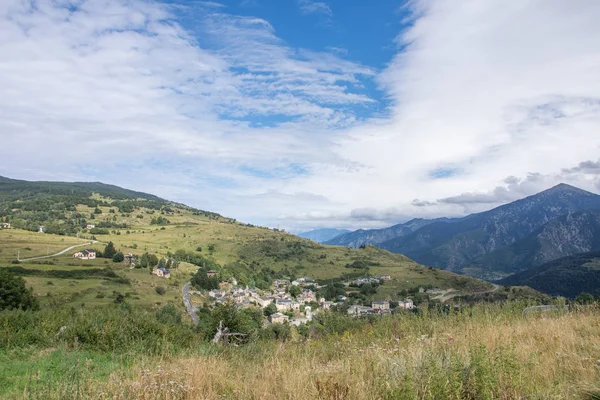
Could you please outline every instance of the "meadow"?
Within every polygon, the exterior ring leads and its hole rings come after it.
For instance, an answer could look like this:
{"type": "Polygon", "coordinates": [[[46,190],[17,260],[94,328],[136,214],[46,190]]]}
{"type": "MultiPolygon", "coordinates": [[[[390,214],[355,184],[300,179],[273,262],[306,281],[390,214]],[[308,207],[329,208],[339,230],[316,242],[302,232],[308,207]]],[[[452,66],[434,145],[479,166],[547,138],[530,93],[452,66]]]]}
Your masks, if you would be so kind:
{"type": "Polygon", "coordinates": [[[117,333],[111,328],[93,344],[73,343],[73,335],[85,336],[85,327],[70,330],[58,339],[52,334],[40,339],[36,350],[14,347],[3,352],[4,361],[19,358],[19,372],[28,369],[28,376],[0,376],[4,397],[59,399],[77,398],[138,399],[441,399],[597,399],[600,393],[600,310],[597,305],[548,314],[523,315],[523,302],[481,305],[445,313],[429,312],[418,314],[409,313],[359,321],[331,314],[306,337],[296,334],[288,341],[257,341],[238,347],[198,343],[185,327],[169,327],[144,339],[134,332],[128,333],[129,323],[117,333]],[[74,361],[77,368],[66,367],[74,361]],[[54,359],[56,367],[48,369],[54,359]]]}

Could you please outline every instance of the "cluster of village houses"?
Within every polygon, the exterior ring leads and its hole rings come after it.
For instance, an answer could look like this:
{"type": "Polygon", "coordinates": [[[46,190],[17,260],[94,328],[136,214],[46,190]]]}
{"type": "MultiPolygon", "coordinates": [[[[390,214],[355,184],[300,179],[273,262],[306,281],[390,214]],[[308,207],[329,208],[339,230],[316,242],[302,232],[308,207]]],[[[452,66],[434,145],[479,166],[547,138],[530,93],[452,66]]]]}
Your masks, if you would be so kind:
{"type": "MultiPolygon", "coordinates": [[[[223,282],[219,290],[212,290],[207,293],[217,303],[232,301],[242,307],[249,307],[254,304],[264,308],[271,304],[276,306],[277,312],[269,317],[270,323],[281,323],[288,322],[293,325],[300,325],[311,320],[315,312],[322,310],[328,310],[333,306],[343,304],[347,297],[342,295],[338,296],[337,302],[328,301],[324,298],[318,298],[317,293],[308,287],[321,288],[327,285],[319,286],[311,278],[303,277],[291,282],[286,280],[275,280],[271,291],[260,292],[256,289],[239,287],[234,279],[231,283],[223,282]],[[294,299],[286,290],[288,286],[299,286],[301,290],[300,294],[294,299]],[[291,318],[286,314],[292,313],[296,316],[291,318]],[[300,313],[303,307],[305,313],[300,313]],[[312,309],[316,302],[316,308],[312,309]]],[[[378,315],[391,313],[390,302],[385,301],[372,302],[371,307],[357,305],[349,307],[348,314],[355,316],[378,315]]],[[[353,282],[360,285],[366,279],[370,282],[392,279],[389,275],[383,275],[375,278],[360,278],[353,282]]],[[[412,299],[406,299],[397,303],[399,308],[410,309],[415,308],[412,299]]]]}
{"type": "MultiPolygon", "coordinates": [[[[208,296],[214,299],[215,303],[224,303],[228,301],[232,301],[241,307],[249,307],[254,304],[264,308],[271,304],[275,304],[277,312],[269,317],[270,323],[281,323],[288,322],[294,325],[300,325],[311,320],[314,313],[320,310],[328,310],[333,306],[343,304],[347,297],[342,295],[338,296],[337,302],[328,301],[324,298],[317,298],[317,293],[310,288],[319,289],[327,285],[320,286],[309,277],[303,277],[293,281],[279,279],[273,281],[273,290],[260,293],[257,289],[238,286],[235,279],[230,282],[221,282],[220,289],[208,291],[208,296]],[[294,299],[288,292],[287,286],[297,286],[301,288],[300,294],[294,299]],[[291,318],[286,313],[293,312],[297,317],[291,318]],[[314,303],[318,306],[313,310],[314,303]],[[301,311],[302,305],[304,310],[303,315],[301,311]]],[[[348,308],[348,314],[354,316],[380,315],[391,313],[390,301],[377,301],[372,303],[371,307],[358,305],[353,305],[348,308]]],[[[369,283],[379,283],[383,280],[391,280],[391,275],[385,274],[375,277],[362,277],[346,284],[358,286],[369,283]]],[[[83,259],[96,259],[96,252],[92,248],[73,253],[73,257],[83,259]]],[[[412,299],[405,299],[398,302],[398,308],[409,310],[415,307],[412,299]]],[[[170,271],[164,268],[155,268],[152,273],[158,277],[170,278],[170,271]]],[[[207,272],[208,277],[218,276],[218,271],[212,270],[207,272]]],[[[127,253],[126,257],[135,257],[127,253]]],[[[134,258],[131,262],[135,262],[134,258]]]]}

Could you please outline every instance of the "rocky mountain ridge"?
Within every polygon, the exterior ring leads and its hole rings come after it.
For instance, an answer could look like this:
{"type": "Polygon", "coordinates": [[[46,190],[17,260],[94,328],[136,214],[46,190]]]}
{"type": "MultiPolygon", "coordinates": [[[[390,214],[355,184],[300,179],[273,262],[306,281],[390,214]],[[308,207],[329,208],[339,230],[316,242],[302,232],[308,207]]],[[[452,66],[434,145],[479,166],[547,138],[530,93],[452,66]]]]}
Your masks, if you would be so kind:
{"type": "Polygon", "coordinates": [[[489,279],[496,279],[564,256],[600,248],[600,196],[566,184],[560,184],[545,191],[487,211],[456,219],[421,220],[411,228],[408,223],[378,230],[356,231],[338,237],[326,243],[354,247],[364,244],[371,244],[393,252],[404,254],[422,264],[489,279]]]}

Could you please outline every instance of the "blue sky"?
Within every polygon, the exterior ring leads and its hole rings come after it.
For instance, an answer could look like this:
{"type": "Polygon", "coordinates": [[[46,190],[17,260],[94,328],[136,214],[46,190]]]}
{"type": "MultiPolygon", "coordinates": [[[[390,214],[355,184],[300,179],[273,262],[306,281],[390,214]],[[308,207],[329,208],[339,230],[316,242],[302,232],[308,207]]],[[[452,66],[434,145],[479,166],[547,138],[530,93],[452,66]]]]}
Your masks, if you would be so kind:
{"type": "Polygon", "coordinates": [[[498,0],[457,3],[451,0],[372,1],[312,0],[159,1],[151,0],[7,0],[0,2],[0,138],[5,151],[0,160],[0,175],[31,180],[80,180],[101,181],[151,193],[248,222],[298,231],[321,227],[356,228],[380,227],[417,217],[457,216],[492,208],[564,181],[592,191],[600,191],[600,135],[596,134],[600,119],[600,2],[583,0],[574,8],[562,0],[536,0],[508,3],[498,0]]]}

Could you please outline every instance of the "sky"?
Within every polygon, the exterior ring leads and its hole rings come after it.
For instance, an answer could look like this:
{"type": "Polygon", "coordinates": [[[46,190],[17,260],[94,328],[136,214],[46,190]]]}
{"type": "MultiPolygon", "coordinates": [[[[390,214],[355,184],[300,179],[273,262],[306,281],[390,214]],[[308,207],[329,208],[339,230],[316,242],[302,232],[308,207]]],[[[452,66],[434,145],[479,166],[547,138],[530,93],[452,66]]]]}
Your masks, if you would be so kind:
{"type": "Polygon", "coordinates": [[[564,182],[600,193],[600,24],[600,1],[528,0],[507,2],[503,0],[449,0],[239,0],[217,1],[59,0],[1,0],[0,11],[0,176],[31,180],[99,181],[153,194],[250,223],[296,231],[325,227],[358,229],[384,227],[416,217],[460,216],[493,208],[564,182]]]}

